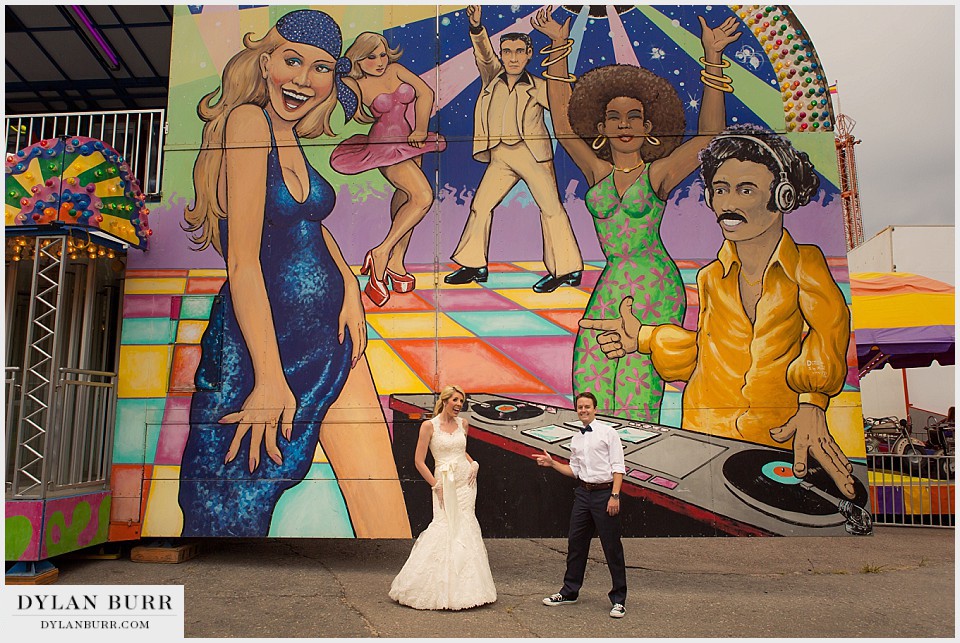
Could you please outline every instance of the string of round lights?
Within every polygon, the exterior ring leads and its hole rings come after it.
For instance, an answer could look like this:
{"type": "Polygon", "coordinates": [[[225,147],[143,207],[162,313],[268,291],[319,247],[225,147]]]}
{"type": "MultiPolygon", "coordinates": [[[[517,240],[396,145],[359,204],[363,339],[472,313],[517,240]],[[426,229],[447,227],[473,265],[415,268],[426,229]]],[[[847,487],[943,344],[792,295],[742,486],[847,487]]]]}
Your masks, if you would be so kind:
{"type": "Polygon", "coordinates": [[[829,87],[818,58],[806,33],[788,8],[779,6],[733,5],[732,9],[754,34],[763,47],[776,72],[782,96],[786,131],[832,131],[834,119],[829,87]]]}
{"type": "Polygon", "coordinates": [[[145,248],[147,238],[153,234],[148,221],[149,212],[138,179],[133,175],[127,162],[109,144],[87,137],[63,137],[41,140],[6,157],[5,202],[7,206],[6,226],[43,225],[55,222],[98,228],[115,236],[135,247],[145,248]]]}

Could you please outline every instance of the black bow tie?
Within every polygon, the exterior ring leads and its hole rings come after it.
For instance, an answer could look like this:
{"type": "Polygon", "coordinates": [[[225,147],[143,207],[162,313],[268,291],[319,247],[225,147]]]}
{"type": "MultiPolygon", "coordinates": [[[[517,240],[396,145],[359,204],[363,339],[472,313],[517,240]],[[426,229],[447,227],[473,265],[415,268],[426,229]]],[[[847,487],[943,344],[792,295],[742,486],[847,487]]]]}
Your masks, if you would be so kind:
{"type": "Polygon", "coordinates": [[[587,425],[580,428],[581,434],[592,431],[592,427],[589,425],[587,425]]]}

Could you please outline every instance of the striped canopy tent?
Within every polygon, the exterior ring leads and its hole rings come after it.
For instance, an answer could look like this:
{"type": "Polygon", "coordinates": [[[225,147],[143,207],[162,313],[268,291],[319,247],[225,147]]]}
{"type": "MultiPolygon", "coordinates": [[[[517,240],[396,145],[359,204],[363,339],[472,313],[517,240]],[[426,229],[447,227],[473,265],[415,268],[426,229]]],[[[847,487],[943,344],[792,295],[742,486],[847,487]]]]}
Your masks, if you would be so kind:
{"type": "Polygon", "coordinates": [[[954,286],[916,274],[870,272],[850,274],[850,285],[858,363],[861,377],[871,370],[889,364],[895,368],[925,367],[936,361],[941,365],[953,365],[955,361],[955,321],[954,286]]]}

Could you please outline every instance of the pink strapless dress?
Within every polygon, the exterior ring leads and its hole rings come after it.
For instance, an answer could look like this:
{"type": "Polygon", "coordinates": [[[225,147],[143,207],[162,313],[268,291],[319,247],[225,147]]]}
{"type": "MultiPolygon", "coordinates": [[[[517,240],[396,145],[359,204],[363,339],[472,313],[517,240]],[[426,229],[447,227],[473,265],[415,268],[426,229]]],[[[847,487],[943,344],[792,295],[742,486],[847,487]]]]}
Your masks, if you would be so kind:
{"type": "Polygon", "coordinates": [[[406,140],[413,129],[407,117],[407,110],[411,111],[416,97],[414,88],[409,83],[402,83],[393,93],[382,93],[375,97],[370,106],[371,111],[376,120],[367,134],[354,135],[337,145],[330,157],[331,168],[343,174],[352,175],[376,168],[390,166],[426,153],[444,151],[447,142],[438,133],[429,132],[422,148],[413,147],[406,140]]]}

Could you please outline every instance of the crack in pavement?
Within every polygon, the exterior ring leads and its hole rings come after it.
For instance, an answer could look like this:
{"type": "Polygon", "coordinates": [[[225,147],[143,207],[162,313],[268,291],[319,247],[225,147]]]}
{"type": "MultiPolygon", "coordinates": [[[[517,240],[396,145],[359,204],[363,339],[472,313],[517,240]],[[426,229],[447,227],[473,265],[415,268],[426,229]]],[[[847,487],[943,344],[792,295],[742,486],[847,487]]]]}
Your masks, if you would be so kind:
{"type": "MultiPolygon", "coordinates": [[[[876,574],[897,571],[906,571],[918,569],[923,565],[879,565],[877,571],[865,572],[860,568],[838,570],[834,569],[826,572],[816,569],[811,562],[811,569],[792,571],[753,573],[747,572],[700,570],[694,569],[675,569],[671,570],[640,565],[624,565],[629,570],[637,570],[655,573],[711,576],[715,577],[734,576],[761,578],[776,578],[788,576],[808,575],[817,576],[829,574],[836,574],[840,575],[872,573],[876,574]]],[[[566,550],[555,547],[535,539],[525,539],[528,541],[549,551],[566,556],[566,550]]],[[[589,555],[588,562],[606,566],[605,558],[589,555]]]]}
{"type": "Polygon", "coordinates": [[[347,598],[346,587],[335,572],[319,558],[300,551],[291,544],[286,546],[292,553],[300,557],[313,561],[326,571],[329,575],[333,577],[339,588],[340,602],[359,617],[368,633],[368,636],[378,638],[382,636],[369,618],[355,605],[347,598]]]}
{"type": "MultiPolygon", "coordinates": [[[[567,553],[566,551],[532,539],[527,539],[527,540],[548,550],[562,555],[565,557],[567,553]]],[[[606,559],[595,556],[588,555],[588,562],[600,564],[606,567],[606,559]]],[[[649,568],[639,566],[625,565],[626,569],[640,569],[650,571],[659,571],[649,568]]]]}
{"type": "Polygon", "coordinates": [[[525,539],[529,542],[559,554],[566,555],[566,551],[551,546],[536,539],[525,539]]]}
{"type": "MultiPolygon", "coordinates": [[[[523,623],[515,613],[515,609],[521,604],[517,603],[511,606],[507,606],[505,610],[513,622],[529,637],[535,637],[539,638],[539,634],[538,634],[523,623]]],[[[498,594],[498,599],[500,595],[498,594]]]]}

